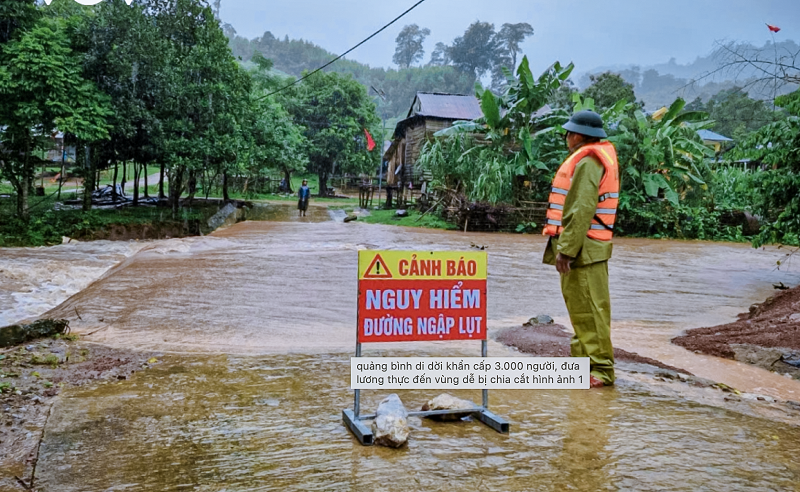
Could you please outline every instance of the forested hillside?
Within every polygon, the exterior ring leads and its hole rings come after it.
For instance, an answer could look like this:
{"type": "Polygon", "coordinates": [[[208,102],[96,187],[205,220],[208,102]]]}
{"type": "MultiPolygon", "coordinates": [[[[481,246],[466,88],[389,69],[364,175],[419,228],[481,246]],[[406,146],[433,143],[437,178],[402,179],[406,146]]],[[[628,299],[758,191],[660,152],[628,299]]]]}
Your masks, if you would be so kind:
{"type": "MultiPolygon", "coordinates": [[[[387,119],[404,117],[416,91],[441,92],[468,94],[473,91],[474,77],[458,70],[452,66],[428,66],[397,69],[373,68],[352,60],[343,59],[325,70],[352,75],[358,81],[369,88],[371,86],[385,93],[386,101],[379,109],[387,119]]],[[[280,40],[267,31],[259,38],[248,40],[227,29],[233,55],[247,62],[256,51],[274,62],[274,68],[294,76],[300,76],[304,70],[314,70],[338,56],[308,41],[285,38],[280,40]]]]}

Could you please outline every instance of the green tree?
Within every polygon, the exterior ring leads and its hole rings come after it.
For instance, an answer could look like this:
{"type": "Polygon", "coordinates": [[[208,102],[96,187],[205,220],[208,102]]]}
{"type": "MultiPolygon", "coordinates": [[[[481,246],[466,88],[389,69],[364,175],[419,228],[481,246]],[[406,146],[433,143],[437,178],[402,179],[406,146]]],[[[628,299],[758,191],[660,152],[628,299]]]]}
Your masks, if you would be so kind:
{"type": "Polygon", "coordinates": [[[3,0],[0,4],[0,45],[11,40],[19,29],[24,30],[33,26],[37,20],[41,17],[41,13],[36,7],[35,0],[3,0]]]}
{"type": "Polygon", "coordinates": [[[427,66],[442,66],[447,65],[451,63],[448,53],[448,47],[445,43],[441,42],[437,42],[434,49],[431,53],[430,59],[427,66]]]}
{"type": "Polygon", "coordinates": [[[508,69],[515,70],[517,65],[517,56],[520,51],[520,44],[529,36],[533,35],[534,31],[531,25],[523,22],[514,24],[504,23],[496,36],[499,43],[509,52],[511,59],[511,65],[508,69]]]}
{"type": "MultiPolygon", "coordinates": [[[[86,144],[109,138],[107,118],[111,114],[108,97],[101,93],[92,82],[82,78],[81,57],[71,49],[63,19],[45,17],[41,19],[31,28],[2,46],[0,75],[0,125],[5,126],[2,139],[5,152],[2,162],[3,174],[13,185],[17,193],[17,214],[25,220],[28,216],[28,196],[32,181],[36,151],[42,149],[51,133],[58,130],[71,134],[86,144]]],[[[90,178],[85,187],[92,184],[90,178]]]]}
{"type": "Polygon", "coordinates": [[[498,53],[499,43],[492,23],[476,21],[468,27],[463,35],[456,38],[446,52],[453,65],[463,72],[473,75],[476,80],[493,68],[498,53]]]}
{"type": "Polygon", "coordinates": [[[396,48],[393,58],[393,62],[398,65],[401,69],[409,67],[423,58],[424,52],[423,44],[426,37],[430,34],[430,30],[426,28],[420,28],[417,24],[405,25],[396,38],[396,48]]]}
{"type": "MultiPolygon", "coordinates": [[[[157,95],[165,91],[161,74],[165,72],[162,47],[165,43],[159,37],[156,27],[147,16],[143,5],[136,4],[129,6],[120,0],[103,2],[95,8],[94,15],[83,15],[73,41],[84,53],[84,76],[95,81],[99,89],[111,97],[113,110],[109,119],[111,139],[108,143],[95,149],[96,160],[115,167],[114,180],[116,184],[117,164],[131,162],[134,168],[133,192],[133,205],[139,205],[139,173],[157,158],[158,152],[156,145],[159,133],[160,123],[156,116],[157,95]]],[[[158,181],[163,190],[163,174],[158,181]]]]}
{"type": "MultiPolygon", "coordinates": [[[[636,100],[636,96],[634,92],[633,84],[627,82],[618,74],[610,72],[605,72],[598,75],[590,75],[591,85],[583,91],[583,96],[594,100],[595,105],[599,111],[603,111],[614,106],[619,101],[623,99],[634,104],[636,100]]],[[[641,107],[641,103],[637,106],[641,107]]]]}
{"type": "Polygon", "coordinates": [[[247,146],[248,172],[252,174],[260,174],[272,169],[283,172],[288,188],[291,193],[291,174],[305,170],[309,159],[306,154],[307,142],[303,134],[303,128],[295,124],[292,116],[281,103],[280,95],[267,97],[268,93],[283,84],[282,80],[270,74],[271,60],[257,60],[258,68],[251,69],[250,73],[254,81],[247,112],[247,119],[242,132],[250,138],[247,146]]]}
{"type": "Polygon", "coordinates": [[[775,242],[787,243],[796,245],[800,244],[800,89],[792,93],[776,98],[775,104],[787,111],[788,117],[766,125],[754,132],[734,149],[734,157],[751,159],[764,165],[767,169],[763,172],[757,174],[756,182],[762,201],[756,204],[755,212],[762,216],[765,223],[759,235],[754,241],[755,246],[775,242]]]}
{"type": "Polygon", "coordinates": [[[227,40],[210,7],[198,0],[151,0],[148,9],[161,41],[161,55],[164,68],[156,97],[156,117],[159,121],[162,134],[158,146],[160,157],[169,170],[169,197],[174,215],[178,212],[181,194],[188,189],[191,195],[198,176],[206,167],[213,164],[222,173],[224,185],[230,168],[237,167],[230,151],[237,148],[238,142],[229,141],[237,135],[237,119],[250,88],[249,77],[242,73],[231,53],[227,40]]]}
{"type": "Polygon", "coordinates": [[[343,172],[355,172],[372,171],[373,165],[377,166],[378,151],[371,154],[366,151],[364,130],[377,125],[378,119],[375,106],[363,86],[350,77],[332,72],[328,73],[319,72],[308,78],[292,90],[287,101],[287,108],[297,123],[305,127],[304,134],[308,141],[309,169],[319,176],[320,194],[327,194],[327,180],[336,170],[343,172]]]}
{"type": "Polygon", "coordinates": [[[713,96],[705,105],[705,109],[715,122],[714,131],[725,136],[741,140],[749,133],[775,120],[781,114],[774,112],[768,108],[764,101],[752,99],[739,87],[722,90],[713,96]]]}

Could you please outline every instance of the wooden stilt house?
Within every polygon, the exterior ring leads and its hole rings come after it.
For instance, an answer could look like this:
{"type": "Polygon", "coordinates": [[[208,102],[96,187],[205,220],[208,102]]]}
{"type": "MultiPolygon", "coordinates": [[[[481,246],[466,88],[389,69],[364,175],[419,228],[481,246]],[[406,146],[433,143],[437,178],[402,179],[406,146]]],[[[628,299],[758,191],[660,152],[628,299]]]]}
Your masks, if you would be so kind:
{"type": "Polygon", "coordinates": [[[419,190],[422,181],[421,172],[415,165],[425,141],[432,139],[435,132],[450,127],[457,120],[472,120],[483,116],[479,101],[475,96],[469,95],[417,92],[406,118],[397,123],[389,148],[385,152],[383,158],[388,164],[387,185],[397,190],[397,200],[400,204],[410,201],[415,190],[419,190]]]}

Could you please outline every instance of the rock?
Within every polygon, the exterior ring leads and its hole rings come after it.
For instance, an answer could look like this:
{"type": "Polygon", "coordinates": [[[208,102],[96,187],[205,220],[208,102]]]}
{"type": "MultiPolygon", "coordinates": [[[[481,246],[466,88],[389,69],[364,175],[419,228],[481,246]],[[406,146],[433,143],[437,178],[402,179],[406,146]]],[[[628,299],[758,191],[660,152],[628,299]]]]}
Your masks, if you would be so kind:
{"type": "Polygon", "coordinates": [[[776,362],[782,359],[782,354],[781,350],[777,349],[759,347],[754,345],[742,344],[729,344],[734,352],[736,360],[757,366],[771,371],[776,362]]]}
{"type": "Polygon", "coordinates": [[[467,412],[443,415],[434,415],[426,417],[433,420],[444,421],[452,421],[459,420],[473,413],[475,406],[471,401],[460,399],[448,394],[441,394],[426,403],[422,406],[422,411],[441,410],[452,410],[467,409],[472,410],[467,412]]]}
{"type": "Polygon", "coordinates": [[[746,211],[743,213],[745,221],[742,225],[744,235],[753,235],[757,234],[760,230],[760,223],[761,217],[753,215],[746,211]]]}
{"type": "Polygon", "coordinates": [[[800,368],[800,352],[787,352],[782,354],[782,361],[785,363],[797,368],[800,368]]]}
{"type": "Polygon", "coordinates": [[[399,209],[401,210],[397,210],[395,215],[398,217],[408,217],[408,211],[404,209],[399,209]]]}
{"type": "Polygon", "coordinates": [[[408,414],[399,397],[395,394],[391,394],[380,403],[376,413],[376,417],[372,424],[372,430],[374,438],[374,444],[384,446],[397,448],[402,446],[407,443],[409,432],[409,428],[407,420],[408,414]]]}
{"type": "Polygon", "coordinates": [[[51,336],[57,334],[63,334],[68,329],[69,321],[64,319],[41,319],[27,325],[20,324],[7,326],[0,328],[0,347],[4,347],[25,342],[24,341],[51,336]]]}
{"type": "Polygon", "coordinates": [[[66,244],[70,242],[70,238],[65,236],[62,236],[62,244],[66,244]]]}
{"type": "Polygon", "coordinates": [[[228,203],[211,217],[207,221],[208,226],[213,230],[223,226],[229,226],[235,224],[236,222],[243,212],[239,209],[238,209],[234,203],[228,203]]]}
{"type": "Polygon", "coordinates": [[[680,378],[679,374],[675,371],[667,370],[663,369],[659,369],[654,372],[654,376],[659,377],[670,380],[675,380],[680,378]]]}
{"type": "Polygon", "coordinates": [[[789,316],[789,320],[793,322],[800,322],[800,313],[794,313],[789,316]]]}
{"type": "Polygon", "coordinates": [[[541,314],[529,319],[523,326],[530,326],[542,324],[545,325],[553,324],[555,322],[551,316],[545,314],[541,314]]]}
{"type": "Polygon", "coordinates": [[[353,214],[350,214],[342,220],[346,223],[357,220],[358,217],[357,216],[353,214]]]}

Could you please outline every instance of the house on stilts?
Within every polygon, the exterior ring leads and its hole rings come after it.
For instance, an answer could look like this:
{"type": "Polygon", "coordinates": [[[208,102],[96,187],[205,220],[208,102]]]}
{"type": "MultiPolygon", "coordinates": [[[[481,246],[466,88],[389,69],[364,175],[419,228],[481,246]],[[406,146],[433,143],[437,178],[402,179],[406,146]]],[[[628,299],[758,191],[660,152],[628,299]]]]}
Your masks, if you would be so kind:
{"type": "Polygon", "coordinates": [[[383,155],[383,160],[388,163],[386,182],[389,190],[395,191],[395,199],[398,204],[409,203],[419,191],[422,184],[422,172],[415,164],[426,141],[432,140],[434,133],[451,126],[457,120],[473,120],[483,116],[479,100],[473,95],[417,92],[406,118],[397,123],[390,145],[383,155]]]}

